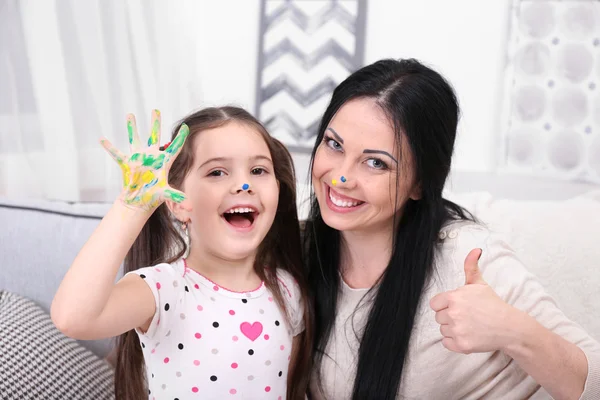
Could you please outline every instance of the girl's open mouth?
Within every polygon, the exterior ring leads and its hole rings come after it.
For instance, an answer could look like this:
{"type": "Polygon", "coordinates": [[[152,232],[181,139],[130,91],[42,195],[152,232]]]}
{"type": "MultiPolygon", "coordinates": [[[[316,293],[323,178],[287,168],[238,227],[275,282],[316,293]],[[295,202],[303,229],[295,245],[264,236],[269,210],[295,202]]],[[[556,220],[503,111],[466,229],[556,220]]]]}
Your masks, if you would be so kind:
{"type": "Polygon", "coordinates": [[[255,220],[258,215],[258,211],[254,207],[248,206],[236,206],[226,211],[222,216],[228,224],[239,230],[247,230],[252,227],[255,220]]]}

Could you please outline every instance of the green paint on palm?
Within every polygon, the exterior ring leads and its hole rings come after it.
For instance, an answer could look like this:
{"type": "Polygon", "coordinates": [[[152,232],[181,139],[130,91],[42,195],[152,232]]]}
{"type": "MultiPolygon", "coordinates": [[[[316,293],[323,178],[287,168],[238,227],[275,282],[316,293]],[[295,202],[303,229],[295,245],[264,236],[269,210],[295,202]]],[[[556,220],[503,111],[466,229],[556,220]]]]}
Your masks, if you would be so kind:
{"type": "Polygon", "coordinates": [[[134,153],[130,158],[131,161],[139,161],[141,154],[142,153],[134,153]]]}
{"type": "Polygon", "coordinates": [[[186,124],[182,124],[181,128],[180,128],[176,137],[171,143],[165,151],[166,153],[170,154],[177,153],[184,143],[189,134],[189,128],[186,124]]]}
{"type": "Polygon", "coordinates": [[[131,120],[128,120],[127,123],[128,136],[130,145],[132,145],[134,142],[134,129],[133,124],[131,120]]]}
{"type": "Polygon", "coordinates": [[[165,157],[164,153],[162,153],[157,156],[144,154],[143,156],[142,165],[145,166],[150,167],[156,170],[157,170],[163,167],[165,159],[165,157]]]}
{"type": "Polygon", "coordinates": [[[182,193],[173,191],[173,190],[168,189],[164,191],[164,193],[165,197],[177,203],[181,203],[185,200],[185,196],[182,193]]]}
{"type": "Polygon", "coordinates": [[[148,141],[148,146],[156,145],[158,142],[158,138],[160,130],[160,120],[156,119],[153,124],[151,134],[148,141]]]}

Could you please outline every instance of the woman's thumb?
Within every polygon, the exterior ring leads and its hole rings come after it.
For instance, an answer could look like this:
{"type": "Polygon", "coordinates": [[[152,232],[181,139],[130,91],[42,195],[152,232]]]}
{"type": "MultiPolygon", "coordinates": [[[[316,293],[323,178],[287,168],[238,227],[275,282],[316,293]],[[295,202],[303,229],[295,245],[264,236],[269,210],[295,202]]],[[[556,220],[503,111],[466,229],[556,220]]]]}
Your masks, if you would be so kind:
{"type": "Polygon", "coordinates": [[[486,283],[483,278],[480,270],[478,265],[478,261],[482,254],[482,249],[478,248],[472,250],[467,256],[465,260],[464,266],[465,276],[465,285],[472,284],[484,284],[486,283]]]}

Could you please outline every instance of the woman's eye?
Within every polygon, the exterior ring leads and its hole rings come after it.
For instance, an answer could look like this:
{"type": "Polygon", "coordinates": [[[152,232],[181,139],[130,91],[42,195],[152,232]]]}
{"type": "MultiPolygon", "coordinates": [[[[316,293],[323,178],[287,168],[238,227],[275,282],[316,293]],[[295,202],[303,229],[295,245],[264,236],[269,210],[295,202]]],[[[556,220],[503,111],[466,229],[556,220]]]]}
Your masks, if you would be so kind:
{"type": "Polygon", "coordinates": [[[219,177],[224,175],[224,171],[220,170],[213,170],[215,171],[211,171],[208,175],[209,176],[219,177]]]}
{"type": "Polygon", "coordinates": [[[336,141],[333,139],[327,139],[327,143],[326,141],[327,146],[333,149],[334,150],[338,151],[342,149],[341,145],[336,141]]]}
{"type": "Polygon", "coordinates": [[[251,170],[252,175],[262,175],[266,173],[266,170],[263,168],[255,168],[251,170]]]}
{"type": "Polygon", "coordinates": [[[372,168],[381,170],[386,169],[387,169],[387,166],[382,160],[378,159],[371,159],[367,160],[367,165],[372,168]]]}

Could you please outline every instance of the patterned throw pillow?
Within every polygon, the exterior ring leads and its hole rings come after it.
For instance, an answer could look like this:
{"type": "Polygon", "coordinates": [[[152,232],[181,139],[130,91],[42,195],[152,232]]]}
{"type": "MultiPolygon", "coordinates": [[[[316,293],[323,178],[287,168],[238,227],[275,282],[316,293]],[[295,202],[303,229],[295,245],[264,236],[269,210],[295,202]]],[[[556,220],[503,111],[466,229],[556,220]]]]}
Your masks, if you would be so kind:
{"type": "Polygon", "coordinates": [[[63,335],[53,324],[49,315],[32,301],[16,294],[0,290],[0,399],[114,399],[113,380],[113,371],[110,365],[82,346],[77,341],[63,335]]]}

